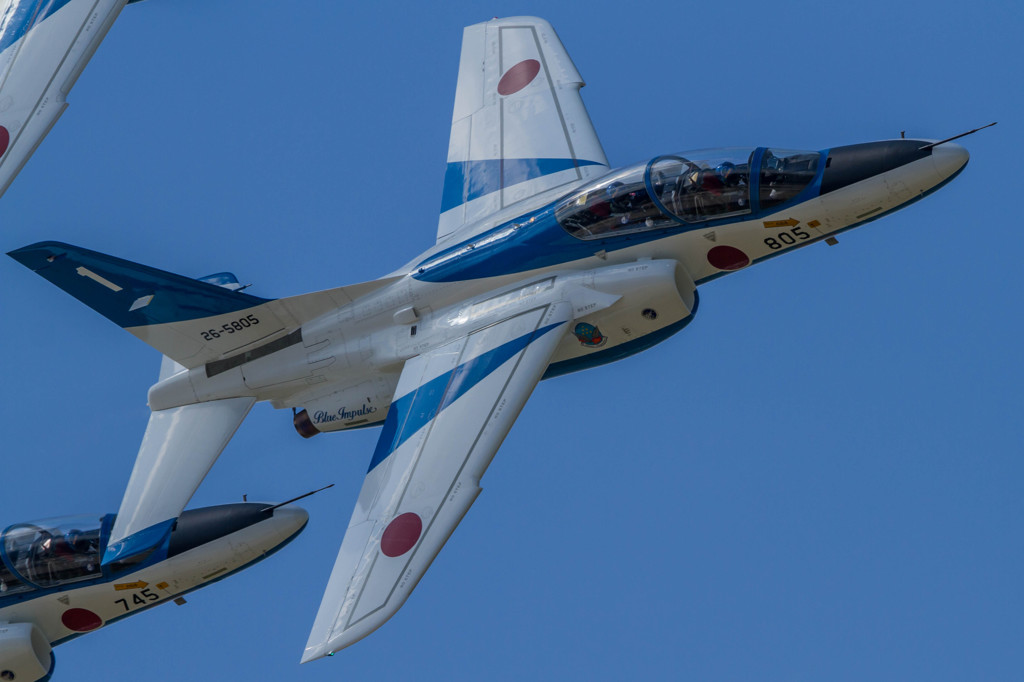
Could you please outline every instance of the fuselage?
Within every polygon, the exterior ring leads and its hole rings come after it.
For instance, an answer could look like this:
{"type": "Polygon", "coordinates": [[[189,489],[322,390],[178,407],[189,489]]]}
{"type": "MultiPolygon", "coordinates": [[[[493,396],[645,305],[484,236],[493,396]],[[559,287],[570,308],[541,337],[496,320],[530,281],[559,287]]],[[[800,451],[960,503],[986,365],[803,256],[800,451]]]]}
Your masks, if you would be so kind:
{"type": "Polygon", "coordinates": [[[901,139],[806,152],[771,148],[706,150],[662,156],[618,170],[568,191],[562,187],[514,205],[442,241],[394,273],[394,283],[303,325],[300,333],[254,359],[211,371],[212,364],[181,373],[152,387],[149,398],[153,409],[236,396],[252,396],[281,408],[300,408],[295,425],[303,435],[374,425],[385,419],[404,360],[458,338],[468,328],[496,320],[529,299],[571,289],[576,312],[573,333],[562,340],[545,376],[549,377],[613,361],[654,345],[688,325],[698,305],[697,286],[885,216],[933,192],[957,175],[969,161],[967,151],[957,144],[901,139]]]}
{"type": "Polygon", "coordinates": [[[93,631],[221,579],[265,558],[292,540],[305,526],[309,515],[297,507],[272,508],[268,504],[242,503],[184,511],[164,543],[124,564],[109,566],[100,563],[116,517],[112,514],[75,517],[9,525],[0,536],[0,677],[8,670],[16,676],[2,679],[37,680],[52,674],[52,646],[93,631]]]}

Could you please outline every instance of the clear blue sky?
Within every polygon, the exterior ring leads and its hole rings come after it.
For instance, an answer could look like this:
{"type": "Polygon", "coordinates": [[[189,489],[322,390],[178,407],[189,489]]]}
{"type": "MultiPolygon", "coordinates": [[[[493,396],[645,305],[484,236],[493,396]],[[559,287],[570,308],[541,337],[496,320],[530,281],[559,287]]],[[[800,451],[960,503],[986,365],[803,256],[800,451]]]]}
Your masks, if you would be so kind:
{"type": "MultiPolygon", "coordinates": [[[[331,660],[297,665],[376,438],[376,430],[300,439],[288,413],[258,404],[197,493],[194,506],[249,499],[281,500],[334,481],[337,486],[304,502],[312,517],[305,534],[270,560],[207,590],[57,648],[57,679],[394,680],[652,679],[737,680],[1016,679],[1024,668],[1022,368],[1020,174],[1024,13],[1007,2],[687,3],[299,3],[151,0],[126,9],[72,93],[68,111],[0,202],[0,246],[4,252],[46,238],[66,241],[191,276],[231,269],[261,297],[285,296],[372,279],[409,260],[433,242],[463,26],[498,15],[539,14],[551,20],[588,83],[583,96],[613,166],[684,149],[743,144],[815,149],[900,135],[941,138],[999,119],[1000,125],[965,140],[973,159],[957,181],[925,201],[857,231],[708,284],[695,323],[659,347],[612,366],[545,382],[538,388],[483,481],[484,492],[404,608],[378,632],[331,660]]],[[[4,493],[3,522],[117,508],[147,421],[146,390],[157,374],[158,354],[8,258],[0,261],[4,493]]]]}

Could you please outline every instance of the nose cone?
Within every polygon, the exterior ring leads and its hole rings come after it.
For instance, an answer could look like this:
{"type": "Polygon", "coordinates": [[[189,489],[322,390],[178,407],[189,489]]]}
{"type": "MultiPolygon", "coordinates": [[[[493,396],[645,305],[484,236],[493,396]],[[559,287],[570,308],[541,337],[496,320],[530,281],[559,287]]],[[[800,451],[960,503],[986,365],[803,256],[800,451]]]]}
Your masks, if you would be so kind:
{"type": "Polygon", "coordinates": [[[969,160],[969,154],[967,150],[960,145],[953,143],[945,143],[937,146],[932,149],[932,158],[935,170],[939,175],[943,181],[957,174],[965,167],[969,160]]]}
{"type": "Polygon", "coordinates": [[[272,522],[277,526],[280,533],[284,534],[285,538],[290,538],[304,528],[308,521],[309,515],[303,508],[292,506],[278,508],[273,510],[272,522]]]}

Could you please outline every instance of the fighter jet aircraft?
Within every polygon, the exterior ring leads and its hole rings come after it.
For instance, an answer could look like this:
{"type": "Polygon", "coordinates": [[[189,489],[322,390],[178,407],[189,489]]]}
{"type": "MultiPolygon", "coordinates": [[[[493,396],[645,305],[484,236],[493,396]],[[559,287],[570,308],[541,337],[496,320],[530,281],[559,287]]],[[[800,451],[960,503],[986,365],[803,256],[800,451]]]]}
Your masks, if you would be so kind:
{"type": "Polygon", "coordinates": [[[50,679],[55,667],[52,647],[170,600],[185,603],[182,595],[233,574],[271,555],[303,531],[309,516],[300,508],[257,503],[239,503],[183,511],[174,527],[159,545],[122,563],[100,564],[116,519],[114,514],[71,517],[8,525],[0,536],[0,680],[34,681],[50,679]]]}
{"type": "Polygon", "coordinates": [[[964,148],[949,141],[898,139],[809,150],[769,147],[713,149],[667,154],[612,171],[579,94],[583,81],[552,27],[541,19],[517,16],[465,28],[436,243],[408,264],[378,280],[287,298],[260,298],[70,245],[45,241],[9,254],[179,364],[149,391],[150,421],[103,561],[109,566],[125,561],[162,542],[181,510],[256,400],[294,411],[294,425],[302,435],[383,426],[302,660],[307,661],[335,652],[374,631],[399,609],[480,492],[481,477],[539,380],[608,363],[648,349],[688,326],[697,311],[700,285],[881,218],[938,190],[963,170],[969,158],[964,148]],[[166,442],[188,457],[167,456],[166,442]]]}
{"type": "Polygon", "coordinates": [[[5,191],[67,107],[66,97],[124,6],[137,0],[6,0],[0,7],[0,197],[5,191]]]}

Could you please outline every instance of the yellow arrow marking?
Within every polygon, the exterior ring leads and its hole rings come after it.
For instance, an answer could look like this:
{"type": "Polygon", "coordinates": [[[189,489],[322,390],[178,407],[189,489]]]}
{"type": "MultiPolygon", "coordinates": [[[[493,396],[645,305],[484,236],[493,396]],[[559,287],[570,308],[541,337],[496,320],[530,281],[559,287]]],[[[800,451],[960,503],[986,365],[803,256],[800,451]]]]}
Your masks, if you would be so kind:
{"type": "Polygon", "coordinates": [[[157,584],[156,583],[156,588],[162,590],[164,590],[169,586],[167,582],[161,582],[157,584]]]}
{"type": "Polygon", "coordinates": [[[148,586],[148,583],[144,581],[138,581],[136,582],[115,584],[114,586],[115,590],[122,591],[120,590],[139,589],[144,588],[148,586]]]}
{"type": "Polygon", "coordinates": [[[786,220],[768,221],[764,221],[763,224],[765,228],[794,227],[800,223],[798,220],[790,218],[786,220]]]}
{"type": "Polygon", "coordinates": [[[820,226],[821,225],[820,221],[816,220],[813,220],[808,223],[808,227],[816,228],[820,226]]]}

